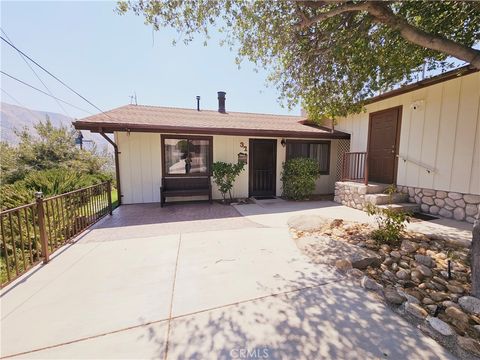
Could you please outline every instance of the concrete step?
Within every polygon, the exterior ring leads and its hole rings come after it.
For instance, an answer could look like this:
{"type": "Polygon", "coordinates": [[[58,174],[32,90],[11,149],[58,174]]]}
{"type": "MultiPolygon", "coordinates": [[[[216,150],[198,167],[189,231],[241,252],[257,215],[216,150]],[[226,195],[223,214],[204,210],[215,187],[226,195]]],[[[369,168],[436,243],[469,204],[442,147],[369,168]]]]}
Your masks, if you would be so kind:
{"type": "Polygon", "coordinates": [[[391,185],[386,184],[374,183],[370,183],[367,185],[367,189],[366,193],[369,194],[377,194],[382,193],[391,185]]]}
{"type": "Polygon", "coordinates": [[[415,213],[420,212],[420,207],[418,204],[412,203],[398,203],[396,204],[389,204],[379,205],[378,207],[383,209],[390,208],[394,210],[395,211],[402,211],[411,213],[415,213]]]}
{"type": "Polygon", "coordinates": [[[365,195],[365,200],[370,203],[374,205],[382,205],[386,204],[403,203],[408,202],[408,194],[397,193],[391,194],[387,194],[380,193],[376,194],[369,194],[365,195]]]}

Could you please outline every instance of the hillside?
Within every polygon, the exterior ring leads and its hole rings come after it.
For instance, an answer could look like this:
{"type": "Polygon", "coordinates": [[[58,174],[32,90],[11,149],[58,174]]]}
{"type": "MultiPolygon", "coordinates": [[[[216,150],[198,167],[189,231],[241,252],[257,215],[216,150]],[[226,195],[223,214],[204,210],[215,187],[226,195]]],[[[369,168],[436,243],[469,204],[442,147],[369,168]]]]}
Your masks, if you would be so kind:
{"type": "MultiPolygon", "coordinates": [[[[60,126],[72,127],[72,123],[73,119],[62,114],[44,111],[34,110],[2,102],[0,108],[0,140],[8,143],[14,145],[18,143],[18,138],[13,130],[17,129],[19,130],[25,127],[34,133],[33,126],[41,120],[45,120],[47,115],[50,119],[53,125],[57,127],[60,126]]],[[[82,131],[85,140],[93,140],[99,150],[101,150],[106,146],[109,152],[113,152],[112,146],[101,136],[97,134],[93,134],[87,131],[82,131]]],[[[90,143],[85,143],[85,148],[89,147],[90,143]]]]}

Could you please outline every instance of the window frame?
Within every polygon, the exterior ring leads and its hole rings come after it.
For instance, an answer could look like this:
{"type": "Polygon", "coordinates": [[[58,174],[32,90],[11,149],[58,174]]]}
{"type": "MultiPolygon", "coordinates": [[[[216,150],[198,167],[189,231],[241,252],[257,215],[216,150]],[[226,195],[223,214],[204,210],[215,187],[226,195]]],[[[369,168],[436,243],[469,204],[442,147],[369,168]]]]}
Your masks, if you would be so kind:
{"type": "Polygon", "coordinates": [[[201,177],[212,176],[213,150],[213,136],[203,136],[191,135],[179,134],[165,135],[161,134],[161,160],[162,178],[190,177],[192,178],[197,177],[201,177]],[[175,174],[168,174],[166,170],[165,153],[165,139],[177,139],[182,140],[184,139],[188,141],[191,140],[209,140],[209,161],[207,167],[207,172],[203,173],[175,174]]]}
{"type": "Polygon", "coordinates": [[[331,141],[321,140],[286,140],[285,154],[286,160],[290,159],[287,148],[289,143],[290,144],[307,144],[308,146],[308,153],[310,153],[310,145],[313,144],[324,144],[328,145],[327,170],[325,171],[320,171],[320,175],[330,175],[330,169],[331,147],[331,141]]]}

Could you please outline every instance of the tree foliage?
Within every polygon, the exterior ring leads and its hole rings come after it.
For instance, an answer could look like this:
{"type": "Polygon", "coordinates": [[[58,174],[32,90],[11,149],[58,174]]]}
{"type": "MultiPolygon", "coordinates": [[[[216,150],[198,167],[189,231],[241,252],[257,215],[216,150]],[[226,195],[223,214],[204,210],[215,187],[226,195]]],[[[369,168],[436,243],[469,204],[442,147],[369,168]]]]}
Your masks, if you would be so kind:
{"type": "Polygon", "coordinates": [[[231,189],[233,188],[234,181],[244,168],[244,163],[240,162],[235,164],[222,162],[221,161],[212,163],[213,181],[217,185],[219,190],[222,195],[224,202],[226,199],[226,194],[228,193],[231,201],[232,199],[231,189]]]}
{"type": "Polygon", "coordinates": [[[315,189],[315,184],[320,175],[320,170],[318,162],[312,159],[300,157],[298,158],[290,159],[283,163],[283,170],[281,176],[281,180],[283,184],[283,196],[288,199],[297,200],[303,200],[308,199],[309,196],[312,195],[315,189]]]}
{"type": "Polygon", "coordinates": [[[55,127],[47,117],[45,121],[41,121],[34,126],[35,134],[25,129],[16,132],[20,140],[18,145],[11,146],[4,142],[0,143],[0,181],[1,185],[0,192],[0,206],[2,210],[34,201],[34,192],[42,191],[45,196],[60,194],[111,179],[112,171],[109,165],[112,157],[106,153],[100,153],[94,148],[90,150],[80,149],[75,146],[75,131],[66,127],[55,127]]]}
{"type": "Polygon", "coordinates": [[[144,1],[119,1],[117,9],[120,14],[129,11],[145,17],[145,22],[158,30],[165,27],[172,27],[181,34],[185,43],[190,42],[196,34],[202,34],[207,39],[212,28],[217,28],[224,36],[222,42],[231,46],[238,46],[238,61],[246,59],[259,66],[271,69],[270,80],[278,87],[281,99],[290,107],[296,105],[300,98],[312,121],[320,121],[326,117],[335,117],[362,110],[364,100],[378,92],[409,81],[425,64],[428,70],[452,67],[451,55],[480,67],[480,52],[473,47],[480,39],[480,7],[477,2],[423,1],[372,2],[360,1],[305,1],[283,0],[276,1],[246,0],[144,1]]]}

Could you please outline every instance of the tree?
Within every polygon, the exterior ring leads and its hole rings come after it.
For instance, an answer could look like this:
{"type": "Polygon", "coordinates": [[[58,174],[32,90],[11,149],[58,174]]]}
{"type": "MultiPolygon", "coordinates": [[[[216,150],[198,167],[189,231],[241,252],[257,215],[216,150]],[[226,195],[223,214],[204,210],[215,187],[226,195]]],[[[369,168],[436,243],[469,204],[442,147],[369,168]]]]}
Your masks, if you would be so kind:
{"type": "Polygon", "coordinates": [[[247,59],[259,66],[272,69],[269,79],[278,87],[281,99],[290,107],[296,105],[300,98],[312,121],[319,121],[326,117],[344,116],[348,113],[361,111],[365,100],[378,92],[412,80],[414,75],[425,66],[428,70],[453,67],[452,57],[468,62],[475,68],[480,68],[480,51],[474,48],[480,38],[480,6],[478,2],[416,1],[378,2],[356,1],[307,1],[281,0],[277,1],[219,0],[173,1],[161,1],[119,2],[118,9],[119,13],[130,11],[145,17],[146,22],[158,30],[163,27],[173,27],[183,36],[185,44],[189,42],[199,33],[208,37],[212,28],[217,27],[224,36],[223,42],[231,46],[238,44],[238,60],[247,59]]]}

